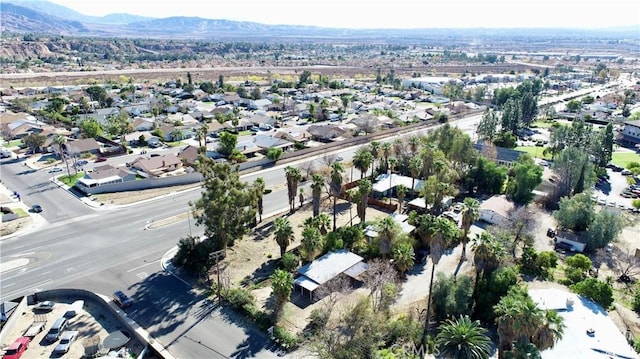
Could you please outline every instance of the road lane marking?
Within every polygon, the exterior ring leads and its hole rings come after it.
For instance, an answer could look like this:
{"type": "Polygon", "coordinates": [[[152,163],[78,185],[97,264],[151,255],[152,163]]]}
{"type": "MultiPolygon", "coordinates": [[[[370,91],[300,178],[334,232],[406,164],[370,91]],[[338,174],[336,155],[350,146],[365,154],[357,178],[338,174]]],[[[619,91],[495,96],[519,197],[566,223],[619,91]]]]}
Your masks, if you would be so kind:
{"type": "Polygon", "coordinates": [[[19,257],[28,256],[36,254],[36,252],[29,252],[25,253],[20,253],[8,256],[13,258],[15,257],[19,257]]]}
{"type": "Polygon", "coordinates": [[[4,262],[0,263],[0,273],[16,269],[24,266],[28,264],[29,263],[29,259],[25,258],[20,258],[18,259],[11,260],[4,262]]]}
{"type": "Polygon", "coordinates": [[[138,266],[128,270],[127,269],[127,273],[129,273],[142,268],[149,265],[156,264],[154,263],[158,263],[162,260],[160,259],[157,260],[152,262],[149,262],[138,266]]]}

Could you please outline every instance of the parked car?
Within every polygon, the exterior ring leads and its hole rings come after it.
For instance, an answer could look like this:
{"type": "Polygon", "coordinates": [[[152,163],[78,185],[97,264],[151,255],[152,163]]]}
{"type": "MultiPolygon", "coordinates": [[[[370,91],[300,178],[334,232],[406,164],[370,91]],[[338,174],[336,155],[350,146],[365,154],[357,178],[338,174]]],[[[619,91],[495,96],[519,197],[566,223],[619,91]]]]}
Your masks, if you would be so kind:
{"type": "Polygon", "coordinates": [[[76,166],[82,166],[88,164],[88,161],[86,160],[80,160],[76,162],[76,166]]]}
{"type": "Polygon", "coordinates": [[[50,311],[54,308],[55,304],[54,302],[50,301],[44,301],[37,303],[33,308],[34,310],[39,311],[50,311]]]}
{"type": "Polygon", "coordinates": [[[78,335],[79,331],[64,331],[61,336],[59,344],[56,346],[53,352],[59,354],[67,353],[71,345],[76,339],[78,335]]]}
{"type": "Polygon", "coordinates": [[[105,157],[99,157],[94,161],[97,162],[102,162],[107,161],[107,158],[105,157]]]}
{"type": "Polygon", "coordinates": [[[23,336],[16,339],[10,346],[5,349],[5,352],[2,358],[5,359],[17,359],[21,358],[23,354],[27,349],[30,343],[31,339],[23,336]]]}
{"type": "Polygon", "coordinates": [[[31,211],[35,213],[39,213],[43,211],[42,207],[38,204],[35,204],[31,206],[31,211]]]}
{"type": "Polygon", "coordinates": [[[632,172],[631,171],[627,169],[623,169],[621,172],[622,175],[627,176],[632,175],[632,172]]]}
{"type": "Polygon", "coordinates": [[[55,173],[64,171],[61,169],[63,168],[58,167],[54,167],[49,170],[49,173],[55,173]]]}
{"type": "Polygon", "coordinates": [[[130,306],[134,303],[133,302],[126,294],[119,290],[113,293],[113,299],[116,304],[122,308],[125,308],[130,306]]]}
{"type": "Polygon", "coordinates": [[[336,158],[336,162],[337,161],[339,162],[344,160],[345,159],[341,156],[337,156],[336,158]]]}
{"type": "Polygon", "coordinates": [[[62,333],[66,328],[68,323],[67,319],[63,317],[59,317],[53,324],[49,331],[45,337],[46,341],[51,343],[57,341],[62,333]]]}

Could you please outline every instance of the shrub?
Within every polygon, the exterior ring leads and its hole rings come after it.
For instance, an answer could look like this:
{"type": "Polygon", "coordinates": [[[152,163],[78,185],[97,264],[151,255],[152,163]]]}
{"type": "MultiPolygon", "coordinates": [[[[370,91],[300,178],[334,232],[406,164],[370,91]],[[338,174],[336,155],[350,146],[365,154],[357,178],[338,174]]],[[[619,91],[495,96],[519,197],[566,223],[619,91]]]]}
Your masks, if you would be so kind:
{"type": "Polygon", "coordinates": [[[576,293],[592,300],[596,302],[606,309],[613,303],[613,290],[610,283],[600,281],[594,278],[588,278],[569,287],[576,293]]]}
{"type": "Polygon", "coordinates": [[[280,263],[282,268],[287,271],[290,272],[294,272],[297,268],[299,263],[299,259],[292,253],[288,252],[284,254],[284,255],[281,259],[280,263]]]}
{"type": "Polygon", "coordinates": [[[581,270],[577,268],[569,267],[565,270],[565,274],[567,281],[565,284],[569,285],[573,284],[578,283],[586,279],[586,274],[581,270]]]}
{"type": "Polygon", "coordinates": [[[294,349],[298,344],[299,340],[297,336],[290,332],[285,329],[275,325],[273,334],[276,340],[284,347],[289,350],[294,349]]]}
{"type": "Polygon", "coordinates": [[[636,284],[633,297],[632,304],[632,308],[636,313],[640,313],[640,284],[636,284]]]}
{"type": "Polygon", "coordinates": [[[245,305],[253,305],[255,300],[253,296],[248,290],[240,288],[229,288],[224,295],[225,299],[233,306],[239,309],[244,309],[245,305]]]}

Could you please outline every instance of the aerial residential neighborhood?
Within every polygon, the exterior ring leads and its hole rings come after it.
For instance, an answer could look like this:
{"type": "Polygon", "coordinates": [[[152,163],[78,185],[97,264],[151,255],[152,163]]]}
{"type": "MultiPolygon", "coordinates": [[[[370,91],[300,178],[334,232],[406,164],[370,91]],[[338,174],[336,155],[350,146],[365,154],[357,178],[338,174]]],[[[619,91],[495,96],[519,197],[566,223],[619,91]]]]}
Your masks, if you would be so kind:
{"type": "Polygon", "coordinates": [[[56,2],[2,2],[3,42],[0,70],[1,221],[0,234],[0,350],[5,358],[80,357],[123,358],[569,358],[639,358],[640,345],[640,81],[637,31],[623,27],[610,31],[567,29],[562,36],[550,29],[341,29],[181,17],[154,18],[124,13],[112,18],[85,15],[56,2]]]}

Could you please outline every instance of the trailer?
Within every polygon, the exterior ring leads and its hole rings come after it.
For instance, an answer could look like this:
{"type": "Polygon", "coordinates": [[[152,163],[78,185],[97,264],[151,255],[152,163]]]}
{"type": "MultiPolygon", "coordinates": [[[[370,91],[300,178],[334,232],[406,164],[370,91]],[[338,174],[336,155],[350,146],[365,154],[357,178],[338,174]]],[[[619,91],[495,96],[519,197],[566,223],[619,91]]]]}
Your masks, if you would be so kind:
{"type": "Polygon", "coordinates": [[[45,327],[47,322],[46,315],[35,315],[34,321],[32,323],[25,331],[23,335],[23,336],[31,338],[35,337],[38,334],[43,331],[45,327]]]}

